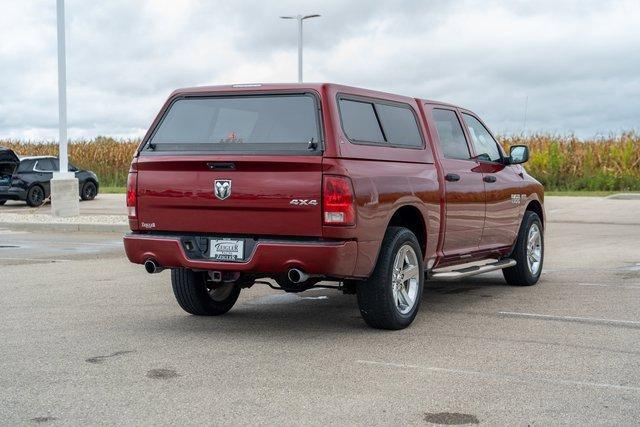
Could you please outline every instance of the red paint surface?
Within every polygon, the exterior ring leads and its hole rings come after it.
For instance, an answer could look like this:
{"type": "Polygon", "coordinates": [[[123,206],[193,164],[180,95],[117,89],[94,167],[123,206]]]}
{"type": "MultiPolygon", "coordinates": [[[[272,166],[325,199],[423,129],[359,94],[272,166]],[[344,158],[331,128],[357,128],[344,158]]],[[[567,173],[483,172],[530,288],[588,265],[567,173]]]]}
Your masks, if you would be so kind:
{"type": "Polygon", "coordinates": [[[159,264],[165,267],[186,267],[196,269],[209,270],[272,273],[282,273],[294,267],[300,268],[310,274],[323,274],[335,277],[347,277],[352,275],[358,251],[356,241],[339,242],[303,243],[288,242],[284,243],[259,243],[253,254],[247,262],[239,263],[189,259],[177,238],[136,235],[126,235],[124,239],[125,252],[131,262],[141,264],[146,260],[150,258],[157,260],[159,264]]]}

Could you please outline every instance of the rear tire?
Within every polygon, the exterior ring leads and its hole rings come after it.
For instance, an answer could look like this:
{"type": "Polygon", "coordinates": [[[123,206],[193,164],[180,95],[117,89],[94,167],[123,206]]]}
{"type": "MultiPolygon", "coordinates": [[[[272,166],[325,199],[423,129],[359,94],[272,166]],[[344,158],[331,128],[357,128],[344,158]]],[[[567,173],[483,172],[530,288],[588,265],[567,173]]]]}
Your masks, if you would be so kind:
{"type": "Polygon", "coordinates": [[[541,274],[542,270],[544,255],[544,238],[542,224],[537,214],[531,211],[526,211],[521,225],[516,243],[511,256],[517,263],[515,266],[503,269],[503,276],[508,284],[514,286],[530,286],[537,283],[541,274]]]}
{"type": "Polygon", "coordinates": [[[5,204],[7,200],[0,200],[0,206],[1,206],[5,204]]]}
{"type": "Polygon", "coordinates": [[[373,328],[394,330],[403,329],[410,325],[418,312],[422,296],[424,283],[423,257],[417,238],[409,229],[401,227],[389,227],[384,237],[376,266],[373,273],[367,280],[357,283],[357,296],[359,308],[362,316],[366,323],[373,328]]]}
{"type": "Polygon", "coordinates": [[[35,185],[28,189],[26,197],[26,203],[31,207],[36,207],[40,206],[44,203],[45,197],[44,189],[39,185],[35,185]]]}
{"type": "Polygon", "coordinates": [[[188,313],[195,315],[208,316],[215,316],[224,314],[232,308],[237,300],[241,289],[236,283],[215,284],[207,280],[208,276],[206,272],[194,272],[193,270],[182,268],[178,268],[171,271],[171,278],[173,291],[176,299],[181,308],[188,313]]]}

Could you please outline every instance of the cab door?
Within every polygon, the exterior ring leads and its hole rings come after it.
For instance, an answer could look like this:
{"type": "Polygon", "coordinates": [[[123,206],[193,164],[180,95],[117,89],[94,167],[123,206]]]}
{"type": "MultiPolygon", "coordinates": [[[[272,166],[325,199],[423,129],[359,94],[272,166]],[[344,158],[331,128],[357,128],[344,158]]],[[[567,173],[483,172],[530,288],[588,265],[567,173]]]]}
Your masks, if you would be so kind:
{"type": "Polygon", "coordinates": [[[515,242],[519,227],[520,209],[520,189],[523,178],[513,166],[506,164],[503,150],[487,128],[477,117],[470,112],[464,110],[461,114],[479,166],[478,170],[482,173],[486,197],[486,211],[482,235],[479,246],[481,250],[487,250],[510,246],[515,242]]]}
{"type": "Polygon", "coordinates": [[[462,258],[469,256],[478,249],[482,235],[485,216],[485,190],[482,173],[479,169],[479,163],[472,158],[470,147],[462,127],[458,114],[454,109],[438,106],[434,106],[431,110],[431,117],[437,133],[437,143],[435,148],[438,153],[445,180],[445,204],[444,233],[442,251],[445,257],[462,258]]]}
{"type": "Polygon", "coordinates": [[[52,179],[54,171],[57,171],[56,164],[52,158],[42,158],[37,160],[35,164],[33,169],[34,175],[34,181],[37,181],[43,188],[45,192],[45,198],[50,194],[50,180],[52,179]]]}

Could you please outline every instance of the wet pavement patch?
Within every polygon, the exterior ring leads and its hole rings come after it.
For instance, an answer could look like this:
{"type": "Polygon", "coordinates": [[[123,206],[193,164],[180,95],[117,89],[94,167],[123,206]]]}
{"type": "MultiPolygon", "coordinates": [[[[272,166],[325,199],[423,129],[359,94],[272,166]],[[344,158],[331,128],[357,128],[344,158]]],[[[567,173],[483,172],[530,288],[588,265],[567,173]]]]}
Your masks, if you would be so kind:
{"type": "Polygon", "coordinates": [[[178,376],[177,372],[175,370],[171,369],[153,369],[148,371],[146,375],[148,378],[155,379],[168,379],[173,378],[178,376]]]}
{"type": "Polygon", "coordinates": [[[127,350],[125,351],[117,351],[108,355],[96,356],[85,359],[85,361],[89,363],[98,364],[103,363],[106,359],[123,355],[136,352],[133,350],[127,350]]]}
{"type": "Polygon", "coordinates": [[[640,272],[640,263],[634,263],[636,264],[619,267],[618,266],[617,270],[626,271],[636,271],[640,272]]]}
{"type": "Polygon", "coordinates": [[[475,424],[479,424],[479,420],[476,416],[469,414],[458,413],[444,412],[438,413],[424,413],[424,421],[435,424],[448,425],[456,425],[475,424]]]}
{"type": "Polygon", "coordinates": [[[29,420],[35,423],[44,423],[54,421],[56,420],[56,418],[51,416],[46,416],[42,417],[36,417],[29,420]]]}

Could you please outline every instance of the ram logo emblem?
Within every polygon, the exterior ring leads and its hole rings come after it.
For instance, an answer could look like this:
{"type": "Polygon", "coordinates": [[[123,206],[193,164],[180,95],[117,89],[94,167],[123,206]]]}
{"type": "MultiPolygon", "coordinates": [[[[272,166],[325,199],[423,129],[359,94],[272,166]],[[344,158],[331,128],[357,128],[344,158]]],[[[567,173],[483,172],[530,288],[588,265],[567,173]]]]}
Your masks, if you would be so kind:
{"type": "Polygon", "coordinates": [[[223,200],[227,199],[231,194],[231,187],[232,183],[231,180],[215,180],[214,185],[214,194],[218,199],[223,200]]]}

